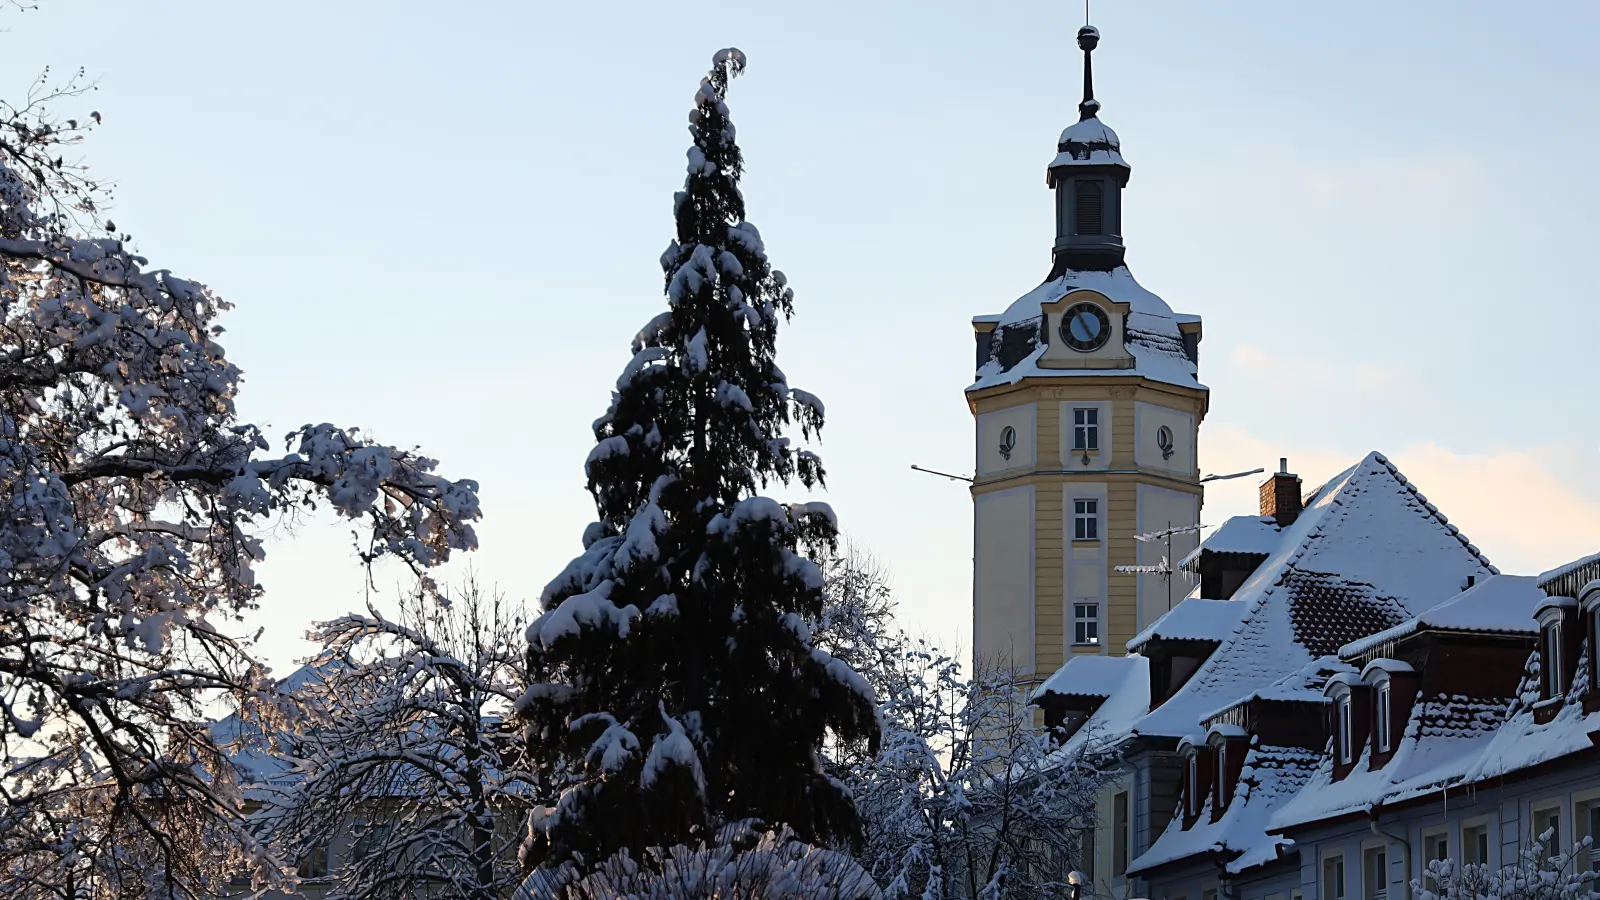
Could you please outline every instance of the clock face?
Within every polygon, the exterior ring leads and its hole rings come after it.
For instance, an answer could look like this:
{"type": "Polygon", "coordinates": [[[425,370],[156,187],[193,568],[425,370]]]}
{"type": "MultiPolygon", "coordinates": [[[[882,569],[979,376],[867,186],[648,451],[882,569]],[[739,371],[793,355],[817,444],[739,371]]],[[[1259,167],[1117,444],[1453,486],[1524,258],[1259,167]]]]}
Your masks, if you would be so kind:
{"type": "Polygon", "coordinates": [[[1082,302],[1069,307],[1062,319],[1060,329],[1062,338],[1069,347],[1080,352],[1088,352],[1098,349],[1106,343],[1110,336],[1111,330],[1109,318],[1103,309],[1094,303],[1082,302]]]}

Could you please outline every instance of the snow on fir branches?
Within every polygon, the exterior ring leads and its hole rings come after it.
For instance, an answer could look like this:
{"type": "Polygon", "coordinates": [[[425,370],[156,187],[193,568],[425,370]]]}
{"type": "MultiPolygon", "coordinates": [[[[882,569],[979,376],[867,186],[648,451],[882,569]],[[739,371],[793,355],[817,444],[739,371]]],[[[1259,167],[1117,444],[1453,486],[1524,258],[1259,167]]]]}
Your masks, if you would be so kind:
{"type": "Polygon", "coordinates": [[[728,823],[753,821],[790,828],[800,840],[816,845],[859,838],[859,819],[844,783],[824,773],[819,751],[826,739],[875,743],[879,729],[872,690],[850,667],[813,645],[808,625],[823,613],[823,576],[812,557],[833,550],[837,523],[826,503],[784,505],[754,493],[772,483],[821,485],[825,472],[817,455],[791,445],[786,426],[812,439],[822,428],[824,408],[812,395],[791,388],[775,361],[777,327],[793,313],[793,295],[781,273],[771,267],[758,230],[748,222],[738,184],[743,163],[725,101],[728,84],[746,65],[742,52],[719,51],[693,99],[686,181],[675,197],[677,236],[662,255],[668,309],[640,329],[607,411],[594,425],[596,444],[585,464],[599,519],[584,532],[584,551],[544,590],[541,615],[527,629],[533,686],[520,701],[530,747],[547,787],[563,789],[559,801],[537,820],[528,848],[529,865],[593,867],[625,847],[638,859],[649,847],[700,846],[728,823]]]}
{"type": "Polygon", "coordinates": [[[218,317],[230,306],[204,285],[149,266],[101,216],[105,188],[65,154],[100,117],[96,111],[68,120],[52,114],[47,101],[77,98],[81,82],[54,90],[37,86],[22,105],[0,104],[0,759],[0,879],[29,884],[32,897],[197,896],[215,891],[229,848],[252,857],[264,878],[274,870],[242,825],[239,793],[228,762],[203,725],[203,706],[222,695],[246,702],[270,686],[247,644],[227,630],[263,596],[254,572],[265,554],[259,530],[294,512],[323,505],[357,525],[364,559],[396,559],[420,574],[476,543],[471,523],[479,517],[476,483],[440,477],[434,461],[416,452],[375,443],[354,429],[309,424],[290,433],[277,454],[260,428],[238,419],[234,402],[242,375],[220,346],[218,317]]]}

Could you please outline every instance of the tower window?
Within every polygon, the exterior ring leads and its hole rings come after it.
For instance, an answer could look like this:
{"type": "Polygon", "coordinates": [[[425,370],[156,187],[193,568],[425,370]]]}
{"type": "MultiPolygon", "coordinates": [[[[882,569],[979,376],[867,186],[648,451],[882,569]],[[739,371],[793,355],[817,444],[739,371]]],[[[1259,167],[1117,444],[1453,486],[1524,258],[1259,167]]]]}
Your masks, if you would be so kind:
{"type": "Polygon", "coordinates": [[[1103,235],[1103,203],[1102,184],[1097,181],[1078,181],[1075,188],[1075,235],[1103,235]]]}
{"type": "Polygon", "coordinates": [[[1074,603],[1074,643],[1080,645],[1099,645],[1099,603],[1092,601],[1080,601],[1074,603]]]}
{"type": "Polygon", "coordinates": [[[1098,451],[1098,408],[1073,408],[1073,441],[1072,450],[1077,451],[1098,451]]]}
{"type": "Polygon", "coordinates": [[[1074,501],[1074,540],[1093,541],[1099,540],[1098,531],[1098,501],[1091,499],[1079,499],[1074,501]]]}

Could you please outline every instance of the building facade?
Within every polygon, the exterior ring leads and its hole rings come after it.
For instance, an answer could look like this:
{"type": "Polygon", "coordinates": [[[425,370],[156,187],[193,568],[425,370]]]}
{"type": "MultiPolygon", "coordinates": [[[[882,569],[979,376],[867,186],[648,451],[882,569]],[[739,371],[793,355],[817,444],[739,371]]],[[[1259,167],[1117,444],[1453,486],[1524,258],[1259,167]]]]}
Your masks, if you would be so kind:
{"type": "Polygon", "coordinates": [[[1131,175],[1115,132],[1100,121],[1093,93],[1091,59],[1100,35],[1087,25],[1077,37],[1084,54],[1084,92],[1079,121],[1063,131],[1045,180],[1055,196],[1056,226],[1051,269],[1045,281],[999,314],[975,317],[977,379],[965,392],[975,421],[974,536],[974,647],[979,666],[1012,668],[1021,682],[1039,682],[1075,655],[1120,655],[1126,642],[1190,592],[1190,573],[1158,570],[1195,547],[1202,495],[1195,448],[1209,393],[1196,377],[1201,319],[1179,314],[1135,281],[1124,260],[1120,195],[1131,175]],[[1171,531],[1160,539],[1140,541],[1138,536],[1171,531]]]}

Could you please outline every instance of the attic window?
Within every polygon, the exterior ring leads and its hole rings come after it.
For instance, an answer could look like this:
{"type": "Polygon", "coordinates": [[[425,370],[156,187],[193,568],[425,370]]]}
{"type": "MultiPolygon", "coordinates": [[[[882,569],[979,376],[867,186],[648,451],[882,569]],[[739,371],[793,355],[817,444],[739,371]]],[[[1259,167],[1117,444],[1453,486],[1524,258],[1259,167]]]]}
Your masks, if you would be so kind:
{"type": "Polygon", "coordinates": [[[1216,769],[1214,778],[1216,787],[1217,810],[1225,809],[1229,801],[1227,777],[1228,753],[1228,742],[1224,740],[1217,744],[1215,753],[1216,769]]]}
{"type": "Polygon", "coordinates": [[[1352,722],[1351,699],[1347,694],[1336,701],[1337,732],[1335,737],[1339,761],[1343,764],[1349,764],[1353,761],[1352,742],[1352,722]]]}
{"type": "Polygon", "coordinates": [[[1375,707],[1375,722],[1374,731],[1378,753],[1390,751],[1390,687],[1388,683],[1384,683],[1377,689],[1375,707]]]}
{"type": "Polygon", "coordinates": [[[1561,623],[1557,621],[1544,626],[1541,632],[1540,662],[1541,666],[1541,695],[1547,699],[1557,695],[1561,689],[1562,656],[1561,649],[1561,623]]]}
{"type": "Polygon", "coordinates": [[[1200,780],[1199,775],[1199,755],[1197,751],[1191,751],[1188,755],[1187,763],[1188,779],[1188,787],[1186,800],[1188,807],[1188,814],[1190,818],[1198,816],[1202,804],[1199,795],[1200,780]]]}
{"type": "Polygon", "coordinates": [[[1078,181],[1075,187],[1075,235],[1103,235],[1103,190],[1100,181],[1078,181]]]}

